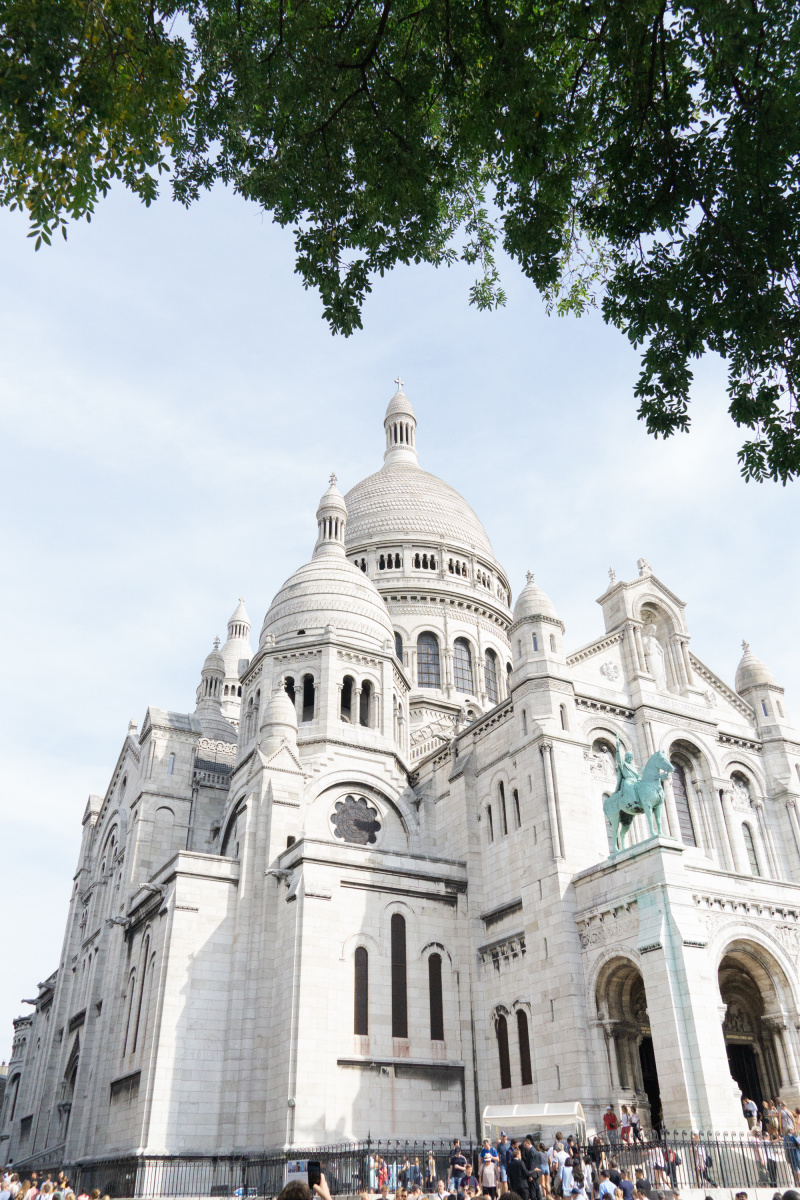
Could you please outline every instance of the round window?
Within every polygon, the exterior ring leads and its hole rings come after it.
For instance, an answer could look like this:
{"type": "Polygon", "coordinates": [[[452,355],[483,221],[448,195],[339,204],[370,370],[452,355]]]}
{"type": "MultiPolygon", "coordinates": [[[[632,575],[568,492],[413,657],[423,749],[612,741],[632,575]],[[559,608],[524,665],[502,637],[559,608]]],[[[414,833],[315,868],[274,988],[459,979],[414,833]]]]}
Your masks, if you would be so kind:
{"type": "Polygon", "coordinates": [[[349,843],[361,845],[374,845],[377,840],[377,834],[381,828],[377,810],[362,796],[349,794],[336,802],[331,818],[335,836],[349,843]]]}

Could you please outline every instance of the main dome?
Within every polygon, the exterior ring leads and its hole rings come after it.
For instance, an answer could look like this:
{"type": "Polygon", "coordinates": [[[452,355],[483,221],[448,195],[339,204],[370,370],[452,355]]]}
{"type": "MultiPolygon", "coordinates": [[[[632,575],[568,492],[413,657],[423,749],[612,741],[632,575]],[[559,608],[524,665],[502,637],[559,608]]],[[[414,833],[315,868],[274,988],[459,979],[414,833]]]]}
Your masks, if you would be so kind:
{"type": "Polygon", "coordinates": [[[387,463],[378,471],[354,486],[345,496],[348,513],[345,544],[348,551],[367,542],[378,540],[393,542],[418,538],[472,549],[495,561],[492,546],[479,518],[459,493],[441,479],[412,463],[387,463]]]}
{"type": "Polygon", "coordinates": [[[389,402],[384,419],[386,442],[383,467],[353,487],[345,497],[348,517],[345,539],[345,548],[350,552],[369,543],[424,542],[451,546],[478,553],[495,563],[492,546],[479,518],[459,493],[441,479],[418,466],[416,444],[416,419],[413,407],[402,389],[402,381],[398,380],[398,390],[389,402]]]}

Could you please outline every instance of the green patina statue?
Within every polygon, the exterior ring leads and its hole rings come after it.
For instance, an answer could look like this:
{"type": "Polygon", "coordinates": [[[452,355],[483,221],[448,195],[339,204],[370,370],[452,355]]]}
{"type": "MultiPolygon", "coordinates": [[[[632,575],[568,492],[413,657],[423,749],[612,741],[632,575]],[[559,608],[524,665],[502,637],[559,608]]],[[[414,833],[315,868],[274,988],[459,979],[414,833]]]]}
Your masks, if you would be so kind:
{"type": "Polygon", "coordinates": [[[624,849],[624,840],[636,815],[645,813],[651,838],[661,835],[661,812],[665,797],[662,782],[674,769],[664,754],[658,751],[651,755],[642,772],[638,771],[631,751],[622,753],[618,736],[616,746],[617,779],[615,792],[604,799],[604,811],[612,829],[612,843],[615,851],[624,849]]]}

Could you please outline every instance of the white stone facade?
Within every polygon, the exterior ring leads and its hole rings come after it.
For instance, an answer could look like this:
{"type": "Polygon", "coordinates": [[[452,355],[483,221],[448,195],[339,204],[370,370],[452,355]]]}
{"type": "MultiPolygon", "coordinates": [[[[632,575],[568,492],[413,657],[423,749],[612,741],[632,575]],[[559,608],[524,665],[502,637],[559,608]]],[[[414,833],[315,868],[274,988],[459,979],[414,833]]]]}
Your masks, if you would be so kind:
{"type": "Polygon", "coordinates": [[[18,1019],[0,1130],[0,1160],[20,1162],[50,1153],[68,1160],[138,1152],[220,1154],[366,1138],[475,1136],[484,1104],[581,1100],[593,1126],[608,1102],[661,1105],[668,1128],[742,1128],[740,1089],[800,1102],[800,821],[800,747],[777,682],[747,647],[732,689],[691,653],[683,604],[641,559],[638,578],[611,582],[600,599],[605,629],[591,645],[569,652],[556,607],[530,576],[512,611],[509,582],[476,515],[453,489],[418,467],[414,409],[400,390],[387,410],[385,466],[342,498],[333,481],[319,504],[315,553],[281,588],[267,613],[255,653],[242,601],[229,621],[227,641],[206,658],[192,715],[149,708],[140,731],[132,721],[105,795],[89,797],[61,961],[40,989],[32,1014],[18,1019]],[[636,817],[629,849],[611,855],[602,799],[614,789],[616,737],[641,766],[658,749],[676,768],[666,787],[665,827],[656,839],[636,817]]]}

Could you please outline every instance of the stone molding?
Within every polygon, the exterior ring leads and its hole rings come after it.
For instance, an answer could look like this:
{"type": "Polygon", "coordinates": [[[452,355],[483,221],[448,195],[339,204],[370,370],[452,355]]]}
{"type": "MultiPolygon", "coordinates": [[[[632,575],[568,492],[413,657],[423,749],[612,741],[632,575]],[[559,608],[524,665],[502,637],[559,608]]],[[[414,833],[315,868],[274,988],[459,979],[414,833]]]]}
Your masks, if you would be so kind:
{"type": "Polygon", "coordinates": [[[607,945],[611,942],[622,942],[638,932],[639,925],[638,908],[634,899],[615,905],[597,909],[589,913],[580,914],[575,917],[582,949],[586,950],[607,945]]]}
{"type": "Polygon", "coordinates": [[[606,714],[631,721],[636,718],[636,710],[628,707],[576,694],[575,699],[576,708],[581,711],[606,714]]]}
{"type": "Polygon", "coordinates": [[[567,657],[567,666],[574,666],[598,654],[623,640],[624,634],[624,628],[585,646],[567,657]]]}

